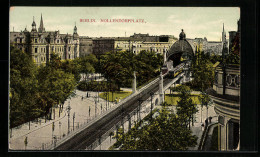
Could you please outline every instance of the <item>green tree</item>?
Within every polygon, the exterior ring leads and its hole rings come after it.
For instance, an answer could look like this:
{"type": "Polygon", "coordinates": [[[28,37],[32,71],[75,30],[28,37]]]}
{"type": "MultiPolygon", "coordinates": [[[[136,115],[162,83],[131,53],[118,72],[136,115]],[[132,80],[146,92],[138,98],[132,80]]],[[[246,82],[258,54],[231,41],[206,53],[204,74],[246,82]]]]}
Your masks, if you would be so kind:
{"type": "Polygon", "coordinates": [[[78,58],[77,58],[73,60],[66,60],[62,62],[61,68],[64,72],[69,73],[75,74],[74,75],[74,77],[77,82],[79,82],[81,77],[80,75],[81,71],[81,66],[78,60],[78,58]]]}
{"type": "Polygon", "coordinates": [[[204,92],[207,89],[211,87],[212,87],[214,78],[214,72],[213,65],[210,60],[209,57],[210,56],[203,53],[205,52],[201,52],[199,51],[196,56],[193,61],[192,67],[193,75],[194,78],[192,82],[192,86],[195,88],[199,89],[199,90],[204,92]]]}
{"type": "MultiPolygon", "coordinates": [[[[201,103],[201,113],[202,111],[203,106],[205,106],[207,110],[207,116],[206,116],[208,120],[208,108],[210,104],[209,101],[210,103],[210,97],[208,96],[209,95],[203,92],[199,97],[199,99],[201,103]]],[[[201,120],[202,118],[202,112],[201,114],[201,120]]]]}
{"type": "Polygon", "coordinates": [[[109,52],[102,56],[101,55],[100,63],[101,61],[102,70],[103,68],[102,72],[107,79],[114,83],[118,86],[117,90],[120,90],[120,87],[131,78],[133,77],[133,74],[132,74],[130,69],[128,65],[128,67],[124,64],[122,63],[124,62],[123,59],[122,54],[125,52],[119,52],[115,53],[111,52],[109,52]]]}
{"type": "Polygon", "coordinates": [[[190,129],[190,123],[192,119],[193,121],[193,115],[198,111],[196,107],[196,104],[193,103],[191,97],[190,91],[191,93],[191,91],[189,87],[184,85],[182,85],[177,87],[176,86],[176,90],[180,93],[180,99],[177,103],[176,110],[177,108],[177,114],[179,117],[183,122],[184,126],[189,126],[190,129]]]}
{"type": "Polygon", "coordinates": [[[166,108],[164,106],[160,112],[159,116],[155,119],[151,121],[149,125],[135,127],[125,134],[121,135],[117,142],[113,146],[114,148],[118,148],[121,150],[165,150],[170,151],[185,150],[189,147],[195,146],[197,142],[197,137],[191,134],[191,131],[186,128],[182,126],[182,123],[178,117],[178,116],[172,113],[166,108]]]}
{"type": "Polygon", "coordinates": [[[13,127],[25,122],[29,121],[33,119],[33,117],[38,116],[42,114],[39,104],[37,104],[37,97],[38,81],[36,77],[37,71],[37,69],[32,60],[30,56],[22,51],[12,46],[10,48],[10,96],[11,94],[10,101],[10,126],[13,127]]]}

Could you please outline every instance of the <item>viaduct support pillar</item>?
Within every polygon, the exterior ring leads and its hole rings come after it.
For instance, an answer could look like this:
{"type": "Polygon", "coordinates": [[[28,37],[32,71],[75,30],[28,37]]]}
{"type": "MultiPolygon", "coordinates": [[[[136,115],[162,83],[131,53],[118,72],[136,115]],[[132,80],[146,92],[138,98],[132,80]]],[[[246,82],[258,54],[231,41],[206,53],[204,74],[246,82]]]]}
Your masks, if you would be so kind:
{"type": "Polygon", "coordinates": [[[134,70],[134,75],[133,73],[134,77],[132,83],[132,93],[135,93],[136,91],[136,75],[134,70]]]}
{"type": "Polygon", "coordinates": [[[162,104],[164,102],[164,98],[163,85],[163,80],[162,71],[160,74],[159,87],[159,104],[162,104]]]}

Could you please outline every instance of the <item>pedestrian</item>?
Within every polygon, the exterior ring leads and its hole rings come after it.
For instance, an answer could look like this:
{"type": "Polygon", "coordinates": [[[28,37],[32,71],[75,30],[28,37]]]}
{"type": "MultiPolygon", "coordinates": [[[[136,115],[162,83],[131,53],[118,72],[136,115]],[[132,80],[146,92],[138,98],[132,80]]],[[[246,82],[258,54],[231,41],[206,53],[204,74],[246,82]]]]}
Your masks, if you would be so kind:
{"type": "Polygon", "coordinates": [[[205,127],[209,126],[208,125],[208,119],[206,119],[205,122],[205,127]]]}

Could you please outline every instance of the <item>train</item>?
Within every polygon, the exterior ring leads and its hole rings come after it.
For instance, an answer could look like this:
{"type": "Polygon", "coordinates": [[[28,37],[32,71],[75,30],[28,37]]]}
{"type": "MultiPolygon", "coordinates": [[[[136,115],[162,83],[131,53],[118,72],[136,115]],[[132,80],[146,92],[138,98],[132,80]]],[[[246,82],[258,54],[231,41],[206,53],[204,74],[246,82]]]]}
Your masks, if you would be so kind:
{"type": "Polygon", "coordinates": [[[162,73],[164,74],[168,72],[168,74],[166,76],[167,78],[172,79],[174,78],[184,71],[184,68],[183,70],[185,63],[182,63],[172,69],[169,69],[167,66],[163,66],[162,69],[162,73]]]}

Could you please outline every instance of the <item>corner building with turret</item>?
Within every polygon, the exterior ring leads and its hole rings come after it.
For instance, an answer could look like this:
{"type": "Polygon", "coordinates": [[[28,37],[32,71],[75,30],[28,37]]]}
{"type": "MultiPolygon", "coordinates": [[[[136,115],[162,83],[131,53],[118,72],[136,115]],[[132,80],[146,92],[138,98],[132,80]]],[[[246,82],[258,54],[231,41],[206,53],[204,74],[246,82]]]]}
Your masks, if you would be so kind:
{"type": "Polygon", "coordinates": [[[50,60],[50,56],[52,52],[58,55],[61,59],[61,60],[72,59],[79,57],[79,36],[77,32],[77,28],[75,23],[73,34],[60,34],[59,30],[57,31],[45,31],[45,29],[42,16],[41,15],[40,25],[38,29],[38,31],[36,25],[34,18],[33,17],[32,27],[31,31],[28,31],[26,27],[24,31],[18,32],[10,32],[10,44],[27,53],[31,56],[33,60],[36,65],[46,64],[50,60]]]}

